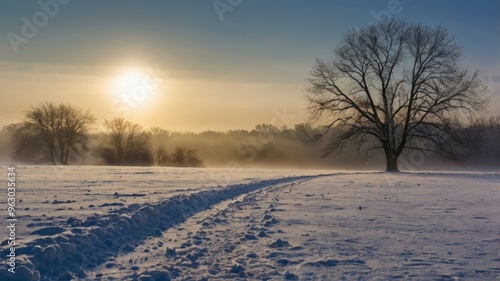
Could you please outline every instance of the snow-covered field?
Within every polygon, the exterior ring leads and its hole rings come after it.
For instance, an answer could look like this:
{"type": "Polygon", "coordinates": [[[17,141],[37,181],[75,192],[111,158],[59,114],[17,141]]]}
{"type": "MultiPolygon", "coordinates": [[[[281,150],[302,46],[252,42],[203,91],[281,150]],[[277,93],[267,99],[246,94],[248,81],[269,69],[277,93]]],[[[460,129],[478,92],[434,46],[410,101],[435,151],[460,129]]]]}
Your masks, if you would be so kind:
{"type": "Polygon", "coordinates": [[[193,169],[120,167],[85,167],[19,166],[16,170],[16,209],[15,250],[16,274],[8,273],[9,237],[7,215],[7,182],[2,193],[0,210],[5,218],[2,231],[0,280],[275,280],[500,280],[500,174],[496,173],[429,173],[413,174],[355,173],[315,170],[193,169]]]}

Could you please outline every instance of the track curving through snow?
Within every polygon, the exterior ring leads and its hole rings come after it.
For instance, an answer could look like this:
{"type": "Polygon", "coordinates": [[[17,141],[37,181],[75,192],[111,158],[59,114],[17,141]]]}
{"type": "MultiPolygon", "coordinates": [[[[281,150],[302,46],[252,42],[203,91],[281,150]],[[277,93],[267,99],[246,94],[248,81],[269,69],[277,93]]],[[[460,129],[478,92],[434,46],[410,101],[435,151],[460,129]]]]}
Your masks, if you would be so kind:
{"type": "MultiPolygon", "coordinates": [[[[126,207],[112,211],[105,215],[93,215],[80,222],[73,227],[57,227],[53,229],[45,229],[44,236],[17,248],[18,261],[17,268],[21,273],[13,275],[7,272],[5,264],[0,270],[0,280],[69,280],[73,278],[93,280],[87,273],[106,264],[111,269],[110,262],[117,256],[122,256],[130,253],[146,240],[156,237],[161,237],[162,233],[183,222],[196,214],[223,202],[252,192],[282,185],[298,183],[327,175],[322,174],[313,176],[300,176],[258,181],[247,184],[238,184],[215,190],[206,190],[188,195],[178,195],[154,204],[132,204],[126,207]]],[[[7,255],[8,248],[2,247],[2,254],[7,255]]]]}

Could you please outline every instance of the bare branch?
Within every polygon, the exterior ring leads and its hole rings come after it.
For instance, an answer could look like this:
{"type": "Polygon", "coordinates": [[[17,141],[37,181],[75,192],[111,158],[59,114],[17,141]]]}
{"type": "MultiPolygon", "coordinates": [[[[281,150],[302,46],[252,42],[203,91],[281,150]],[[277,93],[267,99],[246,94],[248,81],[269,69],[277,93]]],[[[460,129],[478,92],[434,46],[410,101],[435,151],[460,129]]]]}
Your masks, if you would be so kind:
{"type": "MultiPolygon", "coordinates": [[[[417,138],[431,138],[427,142],[431,147],[424,149],[444,153],[448,158],[458,161],[463,158],[462,150],[451,149],[449,138],[455,134],[454,127],[460,128],[485,109],[488,99],[478,71],[470,72],[458,65],[462,55],[462,49],[443,27],[432,28],[421,24],[411,24],[393,19],[379,22],[357,30],[351,30],[344,37],[340,45],[335,49],[333,57],[327,60],[318,59],[312,69],[310,75],[307,99],[312,121],[329,120],[325,127],[326,131],[315,136],[317,140],[326,135],[330,128],[342,128],[343,132],[325,148],[325,155],[341,150],[346,143],[361,145],[367,137],[377,139],[380,144],[369,149],[383,148],[387,158],[391,165],[388,169],[397,169],[395,162],[404,149],[418,149],[409,142],[417,138]]],[[[465,139],[452,143],[466,150],[470,148],[465,139]]]]}

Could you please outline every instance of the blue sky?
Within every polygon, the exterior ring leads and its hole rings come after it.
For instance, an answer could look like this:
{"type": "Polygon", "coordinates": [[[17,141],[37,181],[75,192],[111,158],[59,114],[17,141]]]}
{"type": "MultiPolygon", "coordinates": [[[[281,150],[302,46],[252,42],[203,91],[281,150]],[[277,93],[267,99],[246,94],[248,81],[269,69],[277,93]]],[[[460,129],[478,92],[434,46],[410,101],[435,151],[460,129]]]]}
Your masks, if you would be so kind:
{"type": "MultiPolygon", "coordinates": [[[[464,66],[481,69],[486,78],[500,74],[500,1],[419,1],[415,0],[353,1],[257,1],[246,0],[224,13],[222,21],[214,7],[214,1],[117,1],[73,0],[63,5],[59,3],[59,9],[27,44],[19,44],[19,53],[14,52],[8,37],[9,33],[22,34],[23,16],[31,20],[34,14],[42,10],[39,1],[2,1],[0,5],[0,71],[4,74],[1,82],[11,93],[0,93],[1,99],[10,99],[13,93],[19,95],[21,101],[38,101],[54,99],[78,103],[85,107],[95,107],[87,101],[89,96],[105,95],[106,87],[100,87],[105,79],[112,79],[113,69],[131,66],[160,67],[169,87],[159,94],[168,96],[162,108],[170,110],[191,104],[190,112],[197,112],[195,118],[173,113],[163,114],[160,109],[155,109],[156,114],[135,111],[129,117],[140,122],[182,130],[249,128],[254,124],[267,122],[273,118],[273,109],[287,107],[298,116],[304,116],[302,96],[308,72],[317,57],[328,57],[348,29],[377,19],[377,15],[386,14],[413,22],[445,26],[464,47],[464,66]],[[190,101],[205,99],[212,109],[190,101]],[[63,86],[64,82],[78,85],[78,91],[63,86]],[[241,112],[251,113],[246,118],[232,116],[241,112]],[[157,115],[175,121],[158,121],[157,115]],[[221,100],[235,103],[229,106],[221,104],[221,100]],[[32,92],[27,84],[36,82],[32,92]],[[70,73],[81,78],[63,76],[70,73]],[[189,87],[189,81],[199,87],[189,87]],[[68,98],[68,91],[74,99],[68,98]],[[95,81],[88,77],[97,77],[95,81]]],[[[6,124],[18,117],[14,111],[24,106],[20,101],[15,107],[1,108],[6,124]]],[[[493,114],[500,114],[498,85],[493,83],[493,114]]],[[[97,107],[96,116],[104,118],[113,117],[108,106],[97,107]]],[[[40,0],[45,3],[57,0],[40,0]]],[[[220,0],[220,4],[232,1],[220,0]]]]}

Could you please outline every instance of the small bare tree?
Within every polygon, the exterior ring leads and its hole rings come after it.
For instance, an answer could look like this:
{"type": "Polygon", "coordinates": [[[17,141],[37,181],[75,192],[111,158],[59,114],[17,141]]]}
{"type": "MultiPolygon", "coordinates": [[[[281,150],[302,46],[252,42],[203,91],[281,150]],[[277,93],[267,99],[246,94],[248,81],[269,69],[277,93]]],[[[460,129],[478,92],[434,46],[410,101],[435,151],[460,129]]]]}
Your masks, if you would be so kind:
{"type": "Polygon", "coordinates": [[[155,159],[155,163],[159,166],[168,166],[170,163],[170,157],[165,147],[158,147],[155,149],[155,153],[154,155],[155,159]]]}
{"type": "MultiPolygon", "coordinates": [[[[462,49],[443,27],[432,28],[421,24],[411,24],[393,19],[379,22],[360,29],[349,31],[335,50],[331,58],[327,60],[318,59],[311,72],[310,87],[306,96],[313,121],[327,120],[327,128],[337,127],[342,132],[325,147],[325,155],[341,150],[346,144],[356,144],[361,148],[364,143],[372,144],[366,150],[383,149],[387,162],[386,171],[398,171],[397,161],[404,149],[415,149],[439,152],[442,157],[458,161],[462,161],[466,155],[464,148],[469,150],[474,144],[461,133],[460,126],[469,121],[476,113],[485,109],[488,99],[478,71],[471,72],[459,66],[462,53],[462,49]]],[[[315,140],[320,139],[327,132],[311,137],[315,140]]]]}
{"type": "Polygon", "coordinates": [[[171,166],[180,167],[201,167],[203,164],[202,160],[198,157],[196,149],[193,149],[185,147],[176,147],[173,153],[169,155],[170,164],[171,166]]]}
{"type": "Polygon", "coordinates": [[[30,154],[32,161],[39,162],[49,162],[55,165],[58,164],[66,165],[84,152],[89,150],[90,132],[90,127],[96,120],[90,112],[81,110],[71,105],[62,103],[58,105],[48,102],[35,107],[30,107],[25,114],[25,121],[12,127],[15,131],[13,135],[14,150],[13,155],[13,159],[27,159],[30,154]]]}
{"type": "Polygon", "coordinates": [[[151,134],[144,131],[141,125],[133,123],[122,118],[113,118],[115,119],[105,121],[104,124],[109,131],[109,147],[104,149],[101,154],[101,157],[109,164],[116,164],[120,165],[127,164],[138,164],[149,165],[153,163],[153,158],[150,147],[151,134]]]}

